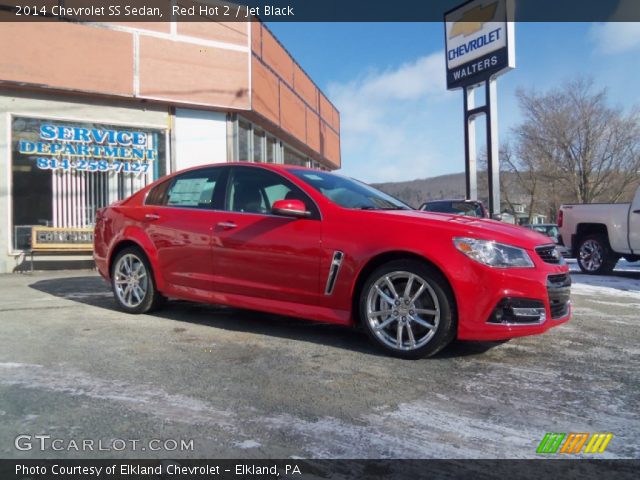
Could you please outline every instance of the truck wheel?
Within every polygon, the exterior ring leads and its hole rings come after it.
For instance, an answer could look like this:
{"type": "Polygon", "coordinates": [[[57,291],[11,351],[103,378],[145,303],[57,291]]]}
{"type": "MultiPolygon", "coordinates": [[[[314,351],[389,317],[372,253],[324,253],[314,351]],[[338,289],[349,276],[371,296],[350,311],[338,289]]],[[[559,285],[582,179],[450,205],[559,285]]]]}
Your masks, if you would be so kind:
{"type": "Polygon", "coordinates": [[[610,248],[607,238],[600,234],[593,234],[582,238],[578,246],[577,262],[583,273],[598,275],[608,274],[613,270],[619,258],[610,248]]]}
{"type": "Polygon", "coordinates": [[[387,352],[400,358],[415,359],[432,356],[451,342],[456,332],[456,310],[452,292],[446,281],[439,272],[418,262],[409,260],[391,261],[377,269],[368,278],[362,290],[359,303],[361,321],[370,338],[387,352]]]}

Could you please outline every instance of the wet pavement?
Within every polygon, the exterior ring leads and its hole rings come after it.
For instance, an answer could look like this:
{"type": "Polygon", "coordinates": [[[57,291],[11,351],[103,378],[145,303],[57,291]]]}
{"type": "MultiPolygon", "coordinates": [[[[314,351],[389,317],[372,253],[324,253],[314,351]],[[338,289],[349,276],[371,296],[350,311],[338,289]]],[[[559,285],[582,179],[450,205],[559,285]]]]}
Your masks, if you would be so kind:
{"type": "Polygon", "coordinates": [[[144,457],[237,458],[537,458],[536,449],[546,432],[610,432],[615,435],[602,458],[638,458],[640,452],[639,389],[640,354],[640,271],[621,271],[601,282],[574,273],[573,320],[540,336],[516,339],[502,343],[455,343],[435,357],[414,362],[383,356],[359,331],[247,311],[171,301],[165,309],[152,315],[130,316],[117,311],[109,289],[94,271],[55,272],[0,276],[0,399],[0,456],[4,458],[140,458],[144,457]],[[38,434],[48,435],[42,451],[38,434]]]}

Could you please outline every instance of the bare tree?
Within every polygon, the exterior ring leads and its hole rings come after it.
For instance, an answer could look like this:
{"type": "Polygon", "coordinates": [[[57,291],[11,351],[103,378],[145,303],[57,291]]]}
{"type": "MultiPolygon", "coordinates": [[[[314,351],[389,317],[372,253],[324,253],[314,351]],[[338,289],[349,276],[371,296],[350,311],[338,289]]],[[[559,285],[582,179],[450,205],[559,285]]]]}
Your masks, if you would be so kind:
{"type": "Polygon", "coordinates": [[[547,188],[550,182],[555,197],[554,203],[558,203],[557,192],[564,190],[569,193],[567,200],[588,203],[601,199],[617,202],[630,185],[640,181],[640,110],[636,107],[625,113],[622,109],[608,106],[606,90],[595,91],[592,80],[581,79],[564,84],[561,88],[542,94],[531,91],[518,90],[517,94],[525,122],[514,129],[516,159],[511,161],[512,170],[518,173],[524,186],[535,190],[541,179],[547,188]]]}
{"type": "MultiPolygon", "coordinates": [[[[511,144],[507,141],[501,144],[499,151],[501,203],[505,206],[507,211],[516,214],[516,204],[526,204],[528,209],[528,219],[527,223],[531,223],[536,209],[542,202],[540,195],[540,176],[537,170],[537,165],[531,161],[535,158],[525,153],[519,156],[515,154],[511,144]]],[[[487,152],[484,148],[480,153],[478,159],[479,170],[478,175],[479,184],[483,184],[487,181],[486,174],[488,166],[487,152]]]]}
{"type": "MultiPolygon", "coordinates": [[[[531,151],[519,149],[517,157],[513,152],[510,145],[507,143],[501,147],[500,151],[501,169],[515,177],[515,181],[521,192],[526,196],[528,217],[527,223],[532,223],[532,219],[538,202],[540,177],[538,173],[537,157],[531,151]]],[[[513,188],[504,188],[506,198],[508,199],[509,190],[513,190],[513,188]]],[[[511,204],[511,199],[507,201],[511,204]]]]}

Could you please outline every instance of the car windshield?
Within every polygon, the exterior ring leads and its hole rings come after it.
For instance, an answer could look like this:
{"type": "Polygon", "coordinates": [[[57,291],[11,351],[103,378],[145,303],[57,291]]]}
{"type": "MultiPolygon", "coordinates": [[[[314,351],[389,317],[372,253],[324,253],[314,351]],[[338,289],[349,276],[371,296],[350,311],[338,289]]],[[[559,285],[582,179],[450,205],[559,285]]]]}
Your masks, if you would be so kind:
{"type": "Polygon", "coordinates": [[[471,202],[433,202],[424,204],[423,210],[442,213],[456,214],[461,215],[477,217],[483,217],[483,212],[480,204],[471,202]]]}
{"type": "Polygon", "coordinates": [[[558,228],[554,225],[533,225],[533,229],[541,233],[550,237],[557,237],[559,234],[558,228]]]}
{"type": "Polygon", "coordinates": [[[345,208],[372,210],[413,210],[410,206],[393,197],[363,183],[350,178],[345,177],[320,171],[302,170],[291,170],[289,171],[333,202],[345,208]]]}

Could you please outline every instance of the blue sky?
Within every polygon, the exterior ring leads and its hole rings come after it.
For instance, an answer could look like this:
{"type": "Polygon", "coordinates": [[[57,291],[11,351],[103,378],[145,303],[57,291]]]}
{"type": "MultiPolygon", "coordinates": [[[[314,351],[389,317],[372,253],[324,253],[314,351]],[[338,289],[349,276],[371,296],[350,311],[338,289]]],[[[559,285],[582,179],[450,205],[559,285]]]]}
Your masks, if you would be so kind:
{"type": "MultiPolygon", "coordinates": [[[[464,170],[462,91],[447,92],[445,86],[443,25],[439,23],[305,23],[269,22],[269,27],[341,111],[342,173],[370,182],[395,181],[430,177],[464,170]]],[[[634,104],[640,107],[640,23],[591,24],[587,23],[517,23],[516,27],[516,69],[498,79],[500,141],[507,139],[512,128],[520,122],[520,116],[515,94],[517,88],[547,90],[580,75],[592,77],[599,88],[607,87],[611,104],[628,109],[634,104]]],[[[477,145],[484,146],[480,137],[477,145]]]]}

